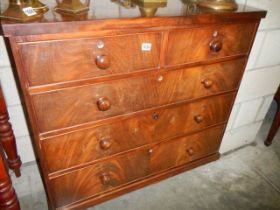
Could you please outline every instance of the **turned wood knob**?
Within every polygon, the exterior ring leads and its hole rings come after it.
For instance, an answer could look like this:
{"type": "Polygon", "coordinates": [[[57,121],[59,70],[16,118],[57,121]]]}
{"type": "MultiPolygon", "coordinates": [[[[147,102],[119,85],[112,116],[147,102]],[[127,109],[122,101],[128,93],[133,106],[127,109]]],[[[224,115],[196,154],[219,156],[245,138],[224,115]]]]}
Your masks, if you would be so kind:
{"type": "Polygon", "coordinates": [[[99,98],[97,102],[97,106],[100,111],[106,111],[110,109],[111,105],[111,103],[108,98],[104,97],[100,97],[102,98],[99,98]]]}
{"type": "Polygon", "coordinates": [[[149,155],[152,155],[154,151],[153,149],[149,149],[148,152],[149,155]]]}
{"type": "Polygon", "coordinates": [[[194,118],[194,119],[197,123],[201,123],[203,120],[203,116],[199,115],[196,115],[194,118]]]}
{"type": "Polygon", "coordinates": [[[102,174],[100,177],[101,183],[104,185],[108,185],[110,183],[111,179],[110,175],[108,174],[102,174]]]}
{"type": "Polygon", "coordinates": [[[98,55],[96,58],[95,62],[96,62],[97,67],[101,69],[105,69],[109,68],[111,63],[110,62],[110,58],[108,56],[104,55],[98,55]]]}
{"type": "Polygon", "coordinates": [[[159,115],[157,113],[153,113],[152,117],[154,120],[158,120],[159,119],[159,115]]]}
{"type": "Polygon", "coordinates": [[[103,140],[100,140],[99,144],[101,149],[104,150],[106,150],[110,148],[111,147],[111,143],[110,140],[106,139],[101,139],[103,140]]]}
{"type": "Polygon", "coordinates": [[[194,155],[194,151],[193,148],[189,148],[188,150],[187,148],[187,153],[189,156],[193,156],[194,155]]]}
{"type": "Polygon", "coordinates": [[[213,81],[208,79],[206,79],[202,81],[202,83],[206,89],[211,88],[213,85],[213,81]]]}
{"type": "Polygon", "coordinates": [[[222,41],[218,40],[212,40],[214,41],[210,42],[210,46],[209,44],[210,48],[210,50],[213,52],[217,53],[217,52],[221,51],[221,50],[223,46],[223,45],[222,41]]]}

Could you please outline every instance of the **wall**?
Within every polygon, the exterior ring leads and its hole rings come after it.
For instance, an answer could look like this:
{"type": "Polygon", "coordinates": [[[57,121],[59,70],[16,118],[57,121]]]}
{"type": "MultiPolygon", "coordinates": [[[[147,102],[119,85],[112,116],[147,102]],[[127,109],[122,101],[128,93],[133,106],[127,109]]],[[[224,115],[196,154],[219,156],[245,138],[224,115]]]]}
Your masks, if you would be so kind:
{"type": "Polygon", "coordinates": [[[246,70],[230,119],[223,141],[220,151],[223,153],[254,141],[258,131],[273,99],[273,96],[280,82],[280,0],[243,0],[245,6],[250,6],[267,10],[268,12],[266,19],[262,20],[248,63],[246,70]]]}
{"type": "MultiPolygon", "coordinates": [[[[221,152],[225,152],[249,143],[253,141],[261,125],[265,115],[271,103],[274,94],[280,81],[280,0],[240,0],[237,2],[247,5],[268,10],[268,15],[266,19],[262,21],[249,61],[245,75],[243,79],[236,103],[233,110],[221,148],[221,152]]],[[[6,52],[2,37],[0,37],[0,78],[6,100],[7,100],[8,108],[17,140],[18,150],[23,162],[26,163],[34,160],[34,156],[29,135],[15,83],[6,52]]]]}

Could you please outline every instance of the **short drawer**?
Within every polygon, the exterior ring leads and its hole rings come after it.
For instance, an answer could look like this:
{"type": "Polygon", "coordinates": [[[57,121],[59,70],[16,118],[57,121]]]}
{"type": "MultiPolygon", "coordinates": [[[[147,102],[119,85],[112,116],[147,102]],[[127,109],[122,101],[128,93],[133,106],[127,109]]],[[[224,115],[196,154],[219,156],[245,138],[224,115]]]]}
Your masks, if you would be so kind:
{"type": "Polygon", "coordinates": [[[148,146],[133,153],[131,153],[84,168],[53,179],[49,182],[53,193],[50,194],[54,199],[56,207],[64,206],[73,202],[80,201],[107,191],[112,190],[135,181],[140,180],[150,175],[187,163],[218,152],[219,147],[224,128],[224,126],[220,126],[203,132],[182,138],[169,141],[161,144],[148,146]]]}
{"type": "Polygon", "coordinates": [[[204,27],[191,29],[182,29],[170,31],[168,47],[166,55],[166,65],[171,66],[197,62],[205,61],[218,58],[223,58],[231,56],[240,55],[245,55],[249,52],[253,38],[255,33],[256,25],[252,23],[242,24],[221,25],[208,27],[204,27]]]}
{"type": "Polygon", "coordinates": [[[207,96],[223,92],[237,89],[244,69],[244,60],[238,60],[229,62],[180,70],[157,72],[144,76],[112,81],[96,84],[79,87],[64,89],[33,95],[32,98],[37,118],[37,123],[41,133],[58,129],[82,124],[115,116],[134,112],[154,107],[191,99],[207,96]]]}
{"type": "Polygon", "coordinates": [[[56,83],[100,77],[105,76],[121,74],[153,68],[157,68],[159,64],[159,55],[160,51],[161,35],[157,33],[149,33],[144,34],[108,37],[89,39],[62,40],[56,41],[49,41],[20,44],[20,50],[22,61],[30,86],[35,86],[56,83]]]}
{"type": "Polygon", "coordinates": [[[45,159],[44,160],[50,173],[69,168],[96,160],[108,156],[152,143],[157,142],[192,132],[199,131],[200,129],[220,123],[224,123],[227,119],[229,115],[232,102],[235,94],[224,95],[213,97],[195,102],[169,108],[155,110],[144,115],[137,116],[110,124],[90,129],[75,132],[61,136],[42,140],[41,144],[45,159]]]}

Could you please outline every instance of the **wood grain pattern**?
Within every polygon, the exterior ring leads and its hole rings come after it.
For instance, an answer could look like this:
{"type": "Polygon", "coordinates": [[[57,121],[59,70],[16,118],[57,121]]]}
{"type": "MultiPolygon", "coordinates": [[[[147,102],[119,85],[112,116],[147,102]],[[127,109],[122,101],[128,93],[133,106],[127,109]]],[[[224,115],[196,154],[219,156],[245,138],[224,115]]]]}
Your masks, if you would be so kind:
{"type": "MultiPolygon", "coordinates": [[[[260,20],[267,12],[245,7],[233,12],[206,12],[200,11],[189,14],[184,1],[173,1],[167,7],[165,17],[133,18],[135,14],[108,13],[108,8],[117,7],[111,1],[93,0],[94,15],[90,15],[84,20],[65,19],[50,11],[42,19],[32,23],[16,23],[1,21],[4,36],[8,37],[17,68],[17,72],[23,93],[34,136],[34,144],[48,197],[50,210],[83,209],[139,188],[201,165],[219,159],[218,151],[228,116],[238,89],[260,20]],[[153,44],[152,52],[139,52],[139,44],[147,41],[153,44]]],[[[46,1],[54,5],[56,1],[46,1]]]]}
{"type": "Polygon", "coordinates": [[[148,146],[138,151],[109,160],[68,174],[57,178],[51,181],[51,186],[53,190],[53,196],[56,202],[56,207],[67,205],[73,202],[82,200],[99,193],[110,190],[133,181],[145,178],[147,176],[170,168],[175,167],[210,154],[217,152],[223,131],[224,126],[221,126],[193,135],[152,146],[148,146]],[[192,147],[195,154],[189,155],[187,151],[192,147]],[[103,176],[107,176],[106,181],[104,180],[103,176]]]}
{"type": "Polygon", "coordinates": [[[154,68],[157,68],[159,64],[159,55],[161,39],[161,35],[158,33],[148,33],[146,34],[129,35],[123,36],[103,37],[91,39],[77,39],[24,43],[20,45],[20,49],[23,63],[28,79],[30,86],[35,86],[77,80],[107,76],[120,74],[154,68]],[[100,61],[100,56],[106,57],[106,62],[109,62],[107,68],[102,67],[100,61]],[[142,51],[142,43],[147,43],[151,44],[151,51],[142,51]]]}
{"type": "Polygon", "coordinates": [[[169,35],[169,43],[167,52],[166,65],[169,66],[194,62],[202,60],[207,60],[241,54],[245,55],[249,52],[251,45],[250,41],[254,35],[256,25],[252,23],[245,24],[236,24],[220,25],[209,27],[204,27],[185,30],[180,29],[171,31],[169,35]],[[219,42],[220,46],[220,50],[216,51],[211,49],[210,45],[215,43],[212,42],[219,42]]]}
{"type": "Polygon", "coordinates": [[[155,72],[147,76],[111,81],[82,87],[63,89],[41,94],[33,95],[34,106],[37,114],[38,123],[41,132],[45,132],[53,130],[72,126],[114,116],[137,111],[156,106],[172,103],[179,101],[211,95],[226,91],[234,90],[237,88],[244,69],[244,60],[231,62],[180,70],[163,72],[155,72]],[[110,101],[110,108],[106,111],[100,111],[97,105],[98,100],[105,97],[110,101]],[[203,82],[206,79],[211,80],[213,84],[211,88],[207,88],[203,82]]]}
{"type": "MultiPolygon", "coordinates": [[[[39,35],[45,37],[59,36],[68,37],[79,36],[84,35],[85,32],[95,34],[99,32],[108,30],[110,35],[117,30],[129,30],[134,32],[141,31],[146,31],[150,29],[159,29],[157,30],[170,29],[176,27],[192,28],[195,26],[207,25],[221,23],[227,23],[238,22],[242,23],[247,22],[254,22],[256,23],[266,16],[266,11],[252,8],[246,6],[235,12],[218,12],[214,11],[210,12],[200,12],[199,10],[197,14],[188,15],[186,7],[179,7],[177,6],[183,2],[176,0],[175,9],[178,11],[174,13],[174,8],[166,12],[162,17],[140,18],[138,13],[136,18],[131,18],[131,12],[127,17],[123,18],[117,16],[110,19],[104,19],[108,14],[107,7],[98,8],[104,10],[101,14],[101,18],[96,19],[96,13],[83,21],[75,21],[74,19],[66,21],[62,19],[58,20],[56,16],[54,17],[52,12],[52,19],[43,19],[40,21],[34,22],[30,24],[18,24],[13,22],[1,21],[3,28],[3,32],[5,36],[28,36],[39,35]],[[173,17],[169,13],[173,13],[173,17]]],[[[54,2],[51,0],[46,0],[50,2],[54,2]]],[[[105,0],[98,0],[103,1],[105,0]]]]}
{"type": "Polygon", "coordinates": [[[54,172],[58,170],[70,168],[77,165],[85,163],[144,145],[160,141],[193,132],[216,124],[223,123],[227,120],[233,99],[236,94],[227,94],[206,99],[166,109],[160,110],[143,115],[134,117],[124,121],[120,121],[110,124],[92,129],[84,130],[65,135],[43,140],[41,144],[44,152],[45,160],[50,172],[54,172]],[[199,124],[195,120],[195,116],[201,116],[202,120],[199,124]],[[104,148],[104,143],[111,144],[108,146],[104,148]],[[155,119],[155,115],[159,116],[155,119]],[[56,154],[55,156],[51,154],[56,154]]]}

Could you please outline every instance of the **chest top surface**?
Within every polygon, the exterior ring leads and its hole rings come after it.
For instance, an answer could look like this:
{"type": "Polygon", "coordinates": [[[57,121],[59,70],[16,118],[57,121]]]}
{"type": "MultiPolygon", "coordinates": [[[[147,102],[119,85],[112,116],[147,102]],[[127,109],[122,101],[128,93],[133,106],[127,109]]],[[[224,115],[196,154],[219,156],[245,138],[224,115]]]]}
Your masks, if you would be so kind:
{"type": "MultiPolygon", "coordinates": [[[[89,11],[78,15],[71,15],[60,12],[56,10],[57,2],[53,0],[45,0],[41,1],[48,6],[49,10],[40,18],[27,22],[22,23],[14,21],[1,20],[3,34],[6,36],[19,36],[26,35],[49,34],[65,32],[71,32],[87,30],[115,29],[135,28],[184,25],[183,26],[202,24],[209,24],[219,22],[229,22],[239,20],[245,21],[263,18],[266,14],[265,11],[252,8],[243,5],[239,5],[238,10],[234,11],[219,11],[202,9],[198,7],[190,1],[178,0],[171,0],[165,1],[161,0],[157,0],[158,3],[144,3],[140,0],[134,1],[112,0],[89,0],[89,11]]],[[[8,8],[8,0],[1,0],[2,5],[1,12],[2,13],[8,8]]],[[[83,0],[80,1],[84,4],[83,0]]]]}

